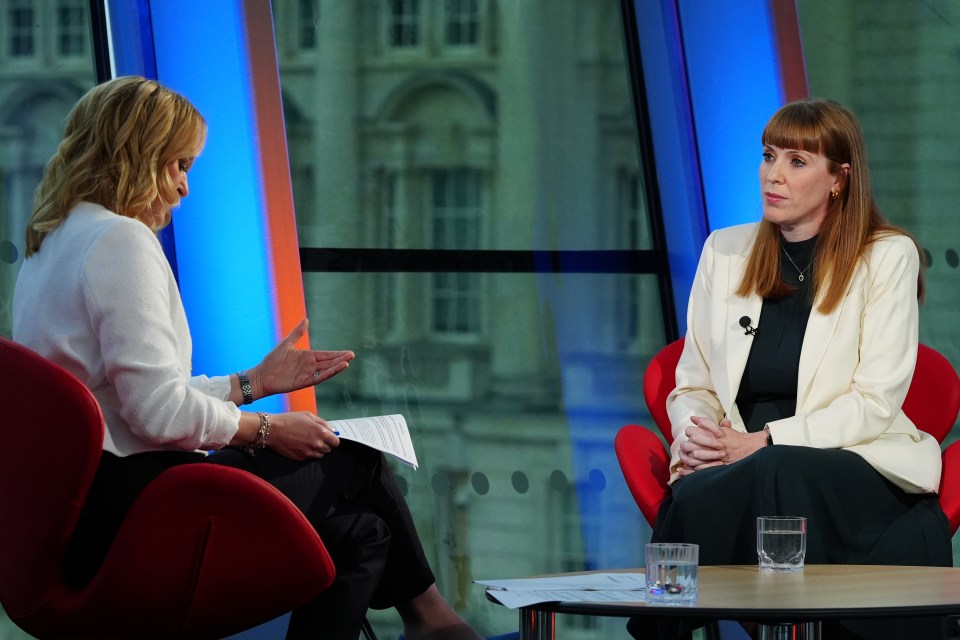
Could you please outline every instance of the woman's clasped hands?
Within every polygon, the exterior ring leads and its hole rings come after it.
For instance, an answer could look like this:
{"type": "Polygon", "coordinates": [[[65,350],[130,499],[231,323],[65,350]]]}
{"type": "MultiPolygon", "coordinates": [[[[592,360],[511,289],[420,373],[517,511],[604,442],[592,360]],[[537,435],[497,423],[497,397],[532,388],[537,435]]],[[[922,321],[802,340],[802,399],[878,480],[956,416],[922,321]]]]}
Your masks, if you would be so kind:
{"type": "Polygon", "coordinates": [[[725,418],[718,423],[710,418],[695,416],[691,416],[692,425],[687,427],[684,432],[686,439],[679,444],[679,456],[683,465],[678,471],[682,477],[706,468],[728,464],[741,460],[760,448],[766,446],[766,434],[762,432],[758,433],[747,433],[733,429],[731,421],[725,418]]]}

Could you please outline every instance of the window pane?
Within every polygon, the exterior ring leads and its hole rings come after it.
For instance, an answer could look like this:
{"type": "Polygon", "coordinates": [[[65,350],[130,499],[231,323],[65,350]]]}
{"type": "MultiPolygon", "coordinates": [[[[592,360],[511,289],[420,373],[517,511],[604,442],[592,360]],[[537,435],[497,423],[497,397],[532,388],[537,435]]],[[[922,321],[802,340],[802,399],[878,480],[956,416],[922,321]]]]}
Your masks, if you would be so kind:
{"type": "Polygon", "coordinates": [[[445,0],[446,22],[446,44],[458,46],[471,46],[477,44],[479,32],[479,0],[445,0]]]}
{"type": "Polygon", "coordinates": [[[298,20],[299,48],[306,50],[314,49],[316,45],[316,23],[318,18],[315,0],[299,0],[299,13],[298,20]]]}
{"type": "Polygon", "coordinates": [[[930,3],[810,0],[799,0],[797,4],[811,93],[838,100],[851,108],[859,117],[866,140],[874,188],[881,210],[890,220],[912,232],[926,252],[930,264],[926,270],[927,299],[920,312],[920,340],[942,351],[955,366],[960,365],[960,309],[956,301],[960,246],[960,219],[956,215],[956,203],[960,197],[960,124],[955,116],[960,108],[960,85],[957,81],[957,39],[955,26],[960,19],[960,4],[949,2],[930,3]]]}
{"type": "Polygon", "coordinates": [[[64,120],[70,109],[83,93],[95,83],[94,62],[86,34],[81,48],[69,53],[69,64],[58,54],[47,56],[35,55],[34,43],[57,42],[64,23],[71,30],[82,24],[84,35],[89,28],[88,2],[35,3],[25,0],[7,0],[3,5],[2,19],[10,19],[6,29],[0,29],[9,39],[6,50],[11,53],[19,52],[31,55],[28,66],[17,66],[15,73],[0,73],[0,114],[6,114],[0,122],[0,251],[0,335],[11,336],[11,307],[13,288],[23,256],[26,222],[31,211],[33,193],[41,177],[44,166],[59,144],[64,120]]]}
{"type": "Polygon", "coordinates": [[[415,47],[419,42],[420,22],[420,5],[419,0],[389,0],[389,20],[388,24],[389,44],[394,47],[415,47]]]}
{"type": "MultiPolygon", "coordinates": [[[[493,2],[482,4],[492,15],[481,24],[495,28],[493,52],[481,48],[461,50],[452,59],[438,42],[419,51],[415,58],[374,46],[357,25],[380,25],[391,30],[391,44],[410,43],[414,31],[443,37],[448,16],[477,16],[478,2],[416,2],[412,0],[362,0],[319,4],[316,62],[280,63],[285,112],[303,115],[303,124],[289,143],[294,175],[306,175],[303,166],[313,167],[315,204],[296,201],[298,216],[314,230],[302,245],[383,248],[381,183],[387,176],[393,185],[397,249],[426,249],[434,247],[432,193],[441,172],[471,172],[462,188],[478,189],[478,194],[460,194],[479,200],[481,208],[475,248],[495,250],[573,250],[630,249],[637,238],[643,239],[639,249],[651,249],[643,174],[618,0],[575,2],[493,2]],[[634,202],[623,198],[624,175],[637,181],[634,202]],[[628,214],[643,228],[629,235],[622,226],[628,214]],[[343,33],[357,33],[355,40],[344,40],[343,33]]],[[[297,29],[277,33],[281,51],[295,43],[284,43],[297,29]]]]}
{"type": "MultiPolygon", "coordinates": [[[[312,344],[317,348],[352,348],[359,354],[349,372],[318,387],[318,408],[326,418],[401,412],[411,425],[421,469],[397,468],[443,594],[486,636],[516,628],[516,612],[490,605],[472,580],[595,567],[638,566],[649,531],[622,480],[613,449],[614,434],[622,424],[646,420],[640,377],[649,358],[665,341],[658,274],[500,273],[497,268],[455,270],[461,258],[475,265],[491,252],[650,250],[654,247],[625,51],[619,0],[580,2],[522,2],[370,0],[320,2],[315,62],[280,65],[301,248],[352,251],[385,266],[369,273],[303,273],[312,344]],[[404,256],[443,256],[444,268],[408,270],[404,256]],[[311,175],[315,183],[309,190],[295,184],[311,175]]],[[[623,621],[559,617],[558,624],[582,640],[627,639],[623,621]]],[[[394,612],[371,612],[379,636],[395,637],[401,632],[394,612]]]]}
{"type": "Polygon", "coordinates": [[[479,249],[482,225],[481,177],[477,171],[460,169],[432,172],[432,219],[434,227],[434,240],[432,249],[479,249]]]}
{"type": "Polygon", "coordinates": [[[87,23],[87,4],[81,0],[60,0],[57,13],[58,45],[58,52],[60,56],[69,57],[88,55],[87,48],[87,40],[90,29],[87,23]]]}
{"type": "MultiPolygon", "coordinates": [[[[313,294],[307,306],[314,348],[353,348],[358,355],[347,372],[317,387],[319,412],[325,419],[400,412],[408,419],[420,467],[415,471],[394,463],[442,592],[487,636],[516,628],[516,612],[489,604],[472,580],[619,565],[617,558],[603,554],[638,554],[649,532],[624,485],[611,446],[616,429],[645,413],[639,382],[650,353],[665,340],[659,327],[656,276],[525,274],[391,274],[387,283],[381,274],[304,273],[304,284],[313,294]],[[426,294],[440,275],[448,282],[481,276],[483,337],[471,342],[429,341],[421,330],[426,294]],[[626,316],[619,318],[606,306],[619,290],[636,286],[643,337],[631,338],[626,316]],[[379,300],[395,291],[397,304],[385,309],[379,300]],[[633,340],[643,347],[632,353],[620,346],[633,340]],[[331,314],[329,301],[342,301],[331,314]],[[395,328],[385,333],[383,322],[395,328]]],[[[394,612],[370,612],[379,637],[398,637],[400,629],[394,612]]],[[[587,638],[594,640],[626,639],[623,620],[600,622],[587,638]]],[[[560,631],[584,623],[575,616],[558,616],[560,631]]]]}
{"type": "Polygon", "coordinates": [[[34,26],[35,22],[35,11],[31,3],[26,0],[11,0],[7,10],[9,21],[8,43],[7,48],[11,57],[32,57],[35,53],[35,41],[36,35],[34,26]]]}

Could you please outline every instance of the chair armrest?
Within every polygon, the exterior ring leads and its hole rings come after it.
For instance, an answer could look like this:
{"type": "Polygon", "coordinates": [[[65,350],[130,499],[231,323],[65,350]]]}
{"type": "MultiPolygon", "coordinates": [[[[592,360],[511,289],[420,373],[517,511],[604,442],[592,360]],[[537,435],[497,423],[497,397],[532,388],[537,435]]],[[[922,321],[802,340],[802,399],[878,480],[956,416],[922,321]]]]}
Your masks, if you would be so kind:
{"type": "Polygon", "coordinates": [[[955,442],[946,448],[942,455],[942,473],[939,491],[939,499],[941,506],[949,521],[951,534],[955,533],[960,525],[960,442],[955,442]]]}
{"type": "Polygon", "coordinates": [[[270,484],[244,471],[218,465],[201,463],[175,467],[164,472],[143,491],[125,520],[101,568],[83,595],[99,604],[85,607],[87,611],[107,610],[128,620],[115,622],[119,628],[139,619],[142,625],[159,617],[158,604],[167,602],[177,630],[188,626],[192,636],[202,637],[204,629],[209,629],[212,637],[224,637],[224,612],[228,610],[237,632],[269,620],[316,597],[334,581],[334,566],[319,536],[297,507],[270,484]]]}
{"type": "Polygon", "coordinates": [[[626,425],[619,430],[615,439],[615,449],[621,469],[627,484],[644,517],[652,527],[655,522],[660,505],[669,493],[669,456],[660,437],[650,430],[638,425],[626,425]]]}

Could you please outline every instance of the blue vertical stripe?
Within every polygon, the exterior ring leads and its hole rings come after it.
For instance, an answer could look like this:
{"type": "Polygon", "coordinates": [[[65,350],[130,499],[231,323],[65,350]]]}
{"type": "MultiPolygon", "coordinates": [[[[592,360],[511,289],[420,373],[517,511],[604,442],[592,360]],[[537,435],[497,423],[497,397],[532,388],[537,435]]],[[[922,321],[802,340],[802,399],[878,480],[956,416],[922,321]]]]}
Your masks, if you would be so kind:
{"type": "Polygon", "coordinates": [[[783,103],[783,85],[777,51],[775,27],[768,0],[741,0],[735,3],[717,2],[713,0],[686,0],[678,4],[681,30],[708,224],[711,230],[760,219],[761,208],[758,170],[761,154],[760,136],[765,123],[783,103]]]}
{"type": "MultiPolygon", "coordinates": [[[[242,8],[232,1],[198,2],[191,0],[165,0],[158,2],[141,1],[135,4],[112,1],[110,5],[115,74],[149,75],[189,98],[203,114],[209,125],[207,146],[189,174],[190,194],[173,216],[176,270],[193,337],[194,371],[211,375],[224,374],[255,365],[276,343],[274,290],[265,239],[264,205],[253,120],[249,65],[242,8]]],[[[282,397],[260,400],[256,407],[267,411],[282,411],[282,397]]]]}

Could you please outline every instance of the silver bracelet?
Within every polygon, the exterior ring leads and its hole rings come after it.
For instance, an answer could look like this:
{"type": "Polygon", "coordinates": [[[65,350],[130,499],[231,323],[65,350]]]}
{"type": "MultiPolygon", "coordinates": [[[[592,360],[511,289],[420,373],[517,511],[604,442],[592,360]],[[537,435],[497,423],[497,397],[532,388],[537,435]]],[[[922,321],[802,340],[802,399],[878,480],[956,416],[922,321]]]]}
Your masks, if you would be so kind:
{"type": "Polygon", "coordinates": [[[271,425],[267,414],[263,412],[256,412],[259,418],[260,422],[259,428],[254,441],[245,447],[246,453],[252,457],[255,455],[255,449],[262,449],[266,447],[267,439],[269,435],[271,425]]]}
{"type": "Polygon", "coordinates": [[[246,372],[241,370],[236,373],[239,379],[244,405],[249,404],[253,402],[252,387],[248,376],[246,372]]]}

